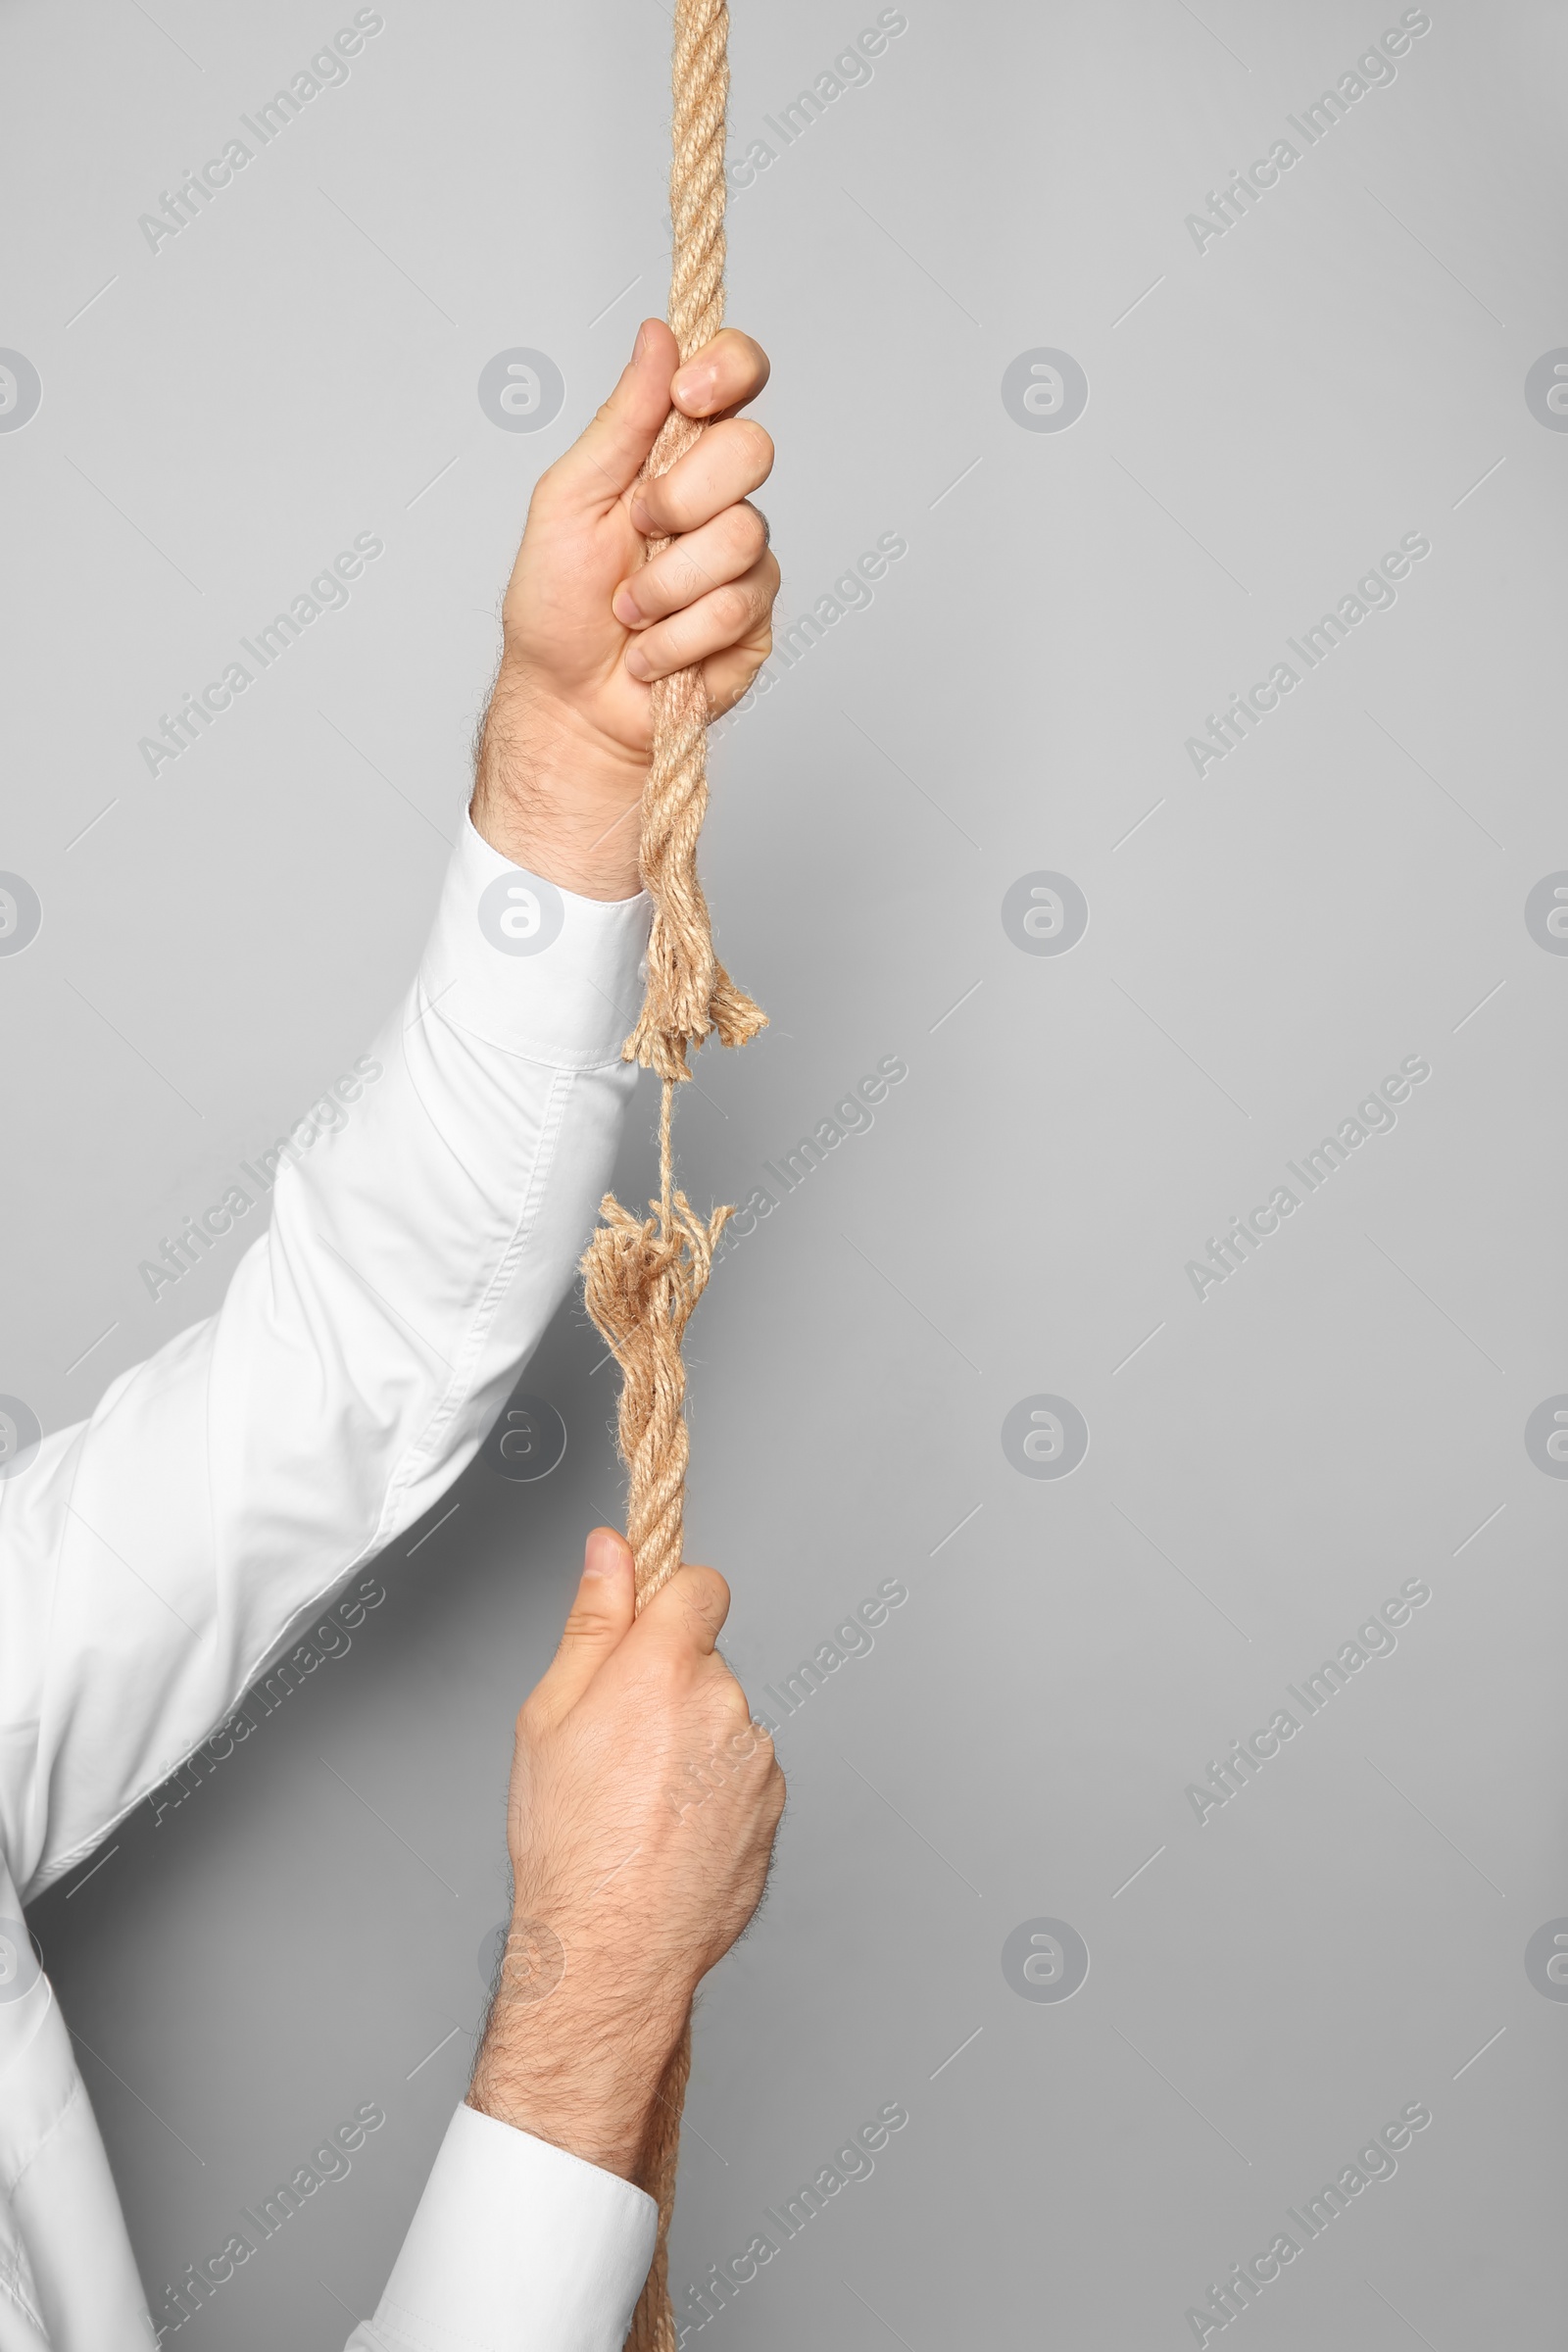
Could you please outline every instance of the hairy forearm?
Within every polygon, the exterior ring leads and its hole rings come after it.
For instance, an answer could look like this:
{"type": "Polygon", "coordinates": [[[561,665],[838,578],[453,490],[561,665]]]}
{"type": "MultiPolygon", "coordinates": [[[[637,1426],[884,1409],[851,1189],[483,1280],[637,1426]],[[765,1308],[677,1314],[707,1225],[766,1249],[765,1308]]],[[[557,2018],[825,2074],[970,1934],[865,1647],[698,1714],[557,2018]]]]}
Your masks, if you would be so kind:
{"type": "Polygon", "coordinates": [[[498,852],[528,870],[579,895],[609,901],[628,898],[638,891],[639,808],[646,764],[629,754],[618,758],[593,739],[573,713],[509,674],[504,666],[487,712],[480,740],[471,814],[476,829],[498,852]]]}
{"type": "MultiPolygon", "coordinates": [[[[688,2003],[654,2014],[631,2015],[617,2000],[612,1971],[573,1975],[568,1966],[549,1992],[539,1993],[536,1978],[525,1976],[520,1989],[514,1989],[508,1965],[487,2021],[467,2096],[467,2105],[641,2186],[644,2151],[657,2107],[662,2083],[688,2003]]],[[[514,1929],[508,1957],[520,1938],[514,1929]]]]}

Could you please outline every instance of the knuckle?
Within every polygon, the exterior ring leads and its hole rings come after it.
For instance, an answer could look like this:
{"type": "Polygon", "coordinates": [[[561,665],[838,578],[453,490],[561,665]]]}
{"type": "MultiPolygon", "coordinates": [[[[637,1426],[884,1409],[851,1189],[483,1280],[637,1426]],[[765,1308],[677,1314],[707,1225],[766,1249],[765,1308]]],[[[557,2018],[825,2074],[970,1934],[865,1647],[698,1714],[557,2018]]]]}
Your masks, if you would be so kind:
{"type": "Polygon", "coordinates": [[[715,1649],[703,1662],[701,1699],[705,1712],[714,1724],[725,1730],[733,1729],[745,1710],[744,1693],[721,1652],[715,1649]]]}
{"type": "Polygon", "coordinates": [[[720,1615],[728,1610],[731,1596],[729,1585],[719,1572],[706,1565],[687,1563],[678,1572],[678,1578],[683,1581],[687,1597],[692,1606],[700,1609],[705,1616],[720,1615]]]}
{"type": "Polygon", "coordinates": [[[678,569],[672,568],[669,577],[670,602],[685,605],[695,602],[709,587],[710,575],[693,556],[684,556],[680,562],[678,569]]]}
{"type": "Polygon", "coordinates": [[[579,1602],[572,1605],[564,1624],[563,1641],[565,1644],[591,1641],[605,1631],[608,1621],[604,1614],[579,1602]]]}
{"type": "Polygon", "coordinates": [[[717,1688],[720,1712],[726,1724],[732,1728],[752,1727],[752,1720],[750,1706],[743,1689],[729,1665],[715,1652],[722,1669],[717,1688]]]}
{"type": "Polygon", "coordinates": [[[640,481],[635,487],[635,494],[646,514],[650,527],[647,536],[659,536],[669,528],[669,493],[663,476],[640,481]]]}

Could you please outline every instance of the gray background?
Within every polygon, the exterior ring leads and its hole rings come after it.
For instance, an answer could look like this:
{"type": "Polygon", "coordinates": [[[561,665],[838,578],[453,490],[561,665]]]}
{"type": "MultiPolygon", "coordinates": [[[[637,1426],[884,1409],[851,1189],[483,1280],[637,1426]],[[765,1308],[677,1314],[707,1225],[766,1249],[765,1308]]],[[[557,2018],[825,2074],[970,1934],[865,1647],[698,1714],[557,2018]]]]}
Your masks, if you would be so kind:
{"type": "MultiPolygon", "coordinates": [[[[691,1547],[733,1580],[730,1655],[753,1690],[791,1669],[890,1574],[910,1598],[779,1735],[793,1797],[764,1918],[704,1993],[672,2265],[678,2288],[729,2256],[886,2101],[911,2121],[711,2326],[710,2340],[760,2346],[1191,2343],[1183,2314],[1411,2101],[1435,2122],[1250,2311],[1254,2347],[1555,2342],[1567,2016],[1526,1979],[1526,1940],[1568,1908],[1560,1852],[1563,1485],[1525,1454],[1526,1415],[1568,1384],[1562,1323],[1560,1034],[1568,966],[1526,933],[1525,894],[1568,859],[1559,777],[1563,439],[1526,409],[1527,368],[1568,339],[1561,290],[1563,24],[1539,6],[1436,5],[1431,32],[1240,223],[1200,254],[1183,221],[1399,17],[1354,5],[907,6],[908,29],[731,207],[731,314],[770,347],[771,515],[793,619],[885,531],[909,554],[718,742],[706,865],[725,955],[774,1021],[749,1054],[706,1056],[679,1136],[694,1194],[738,1199],[883,1054],[910,1075],[722,1268],[694,1327],[691,1547]],[[1433,1076],[1244,1270],[1199,1302],[1183,1266],[1407,1055],[1433,1076]],[[1412,1575],[1434,1598],[1241,1796],[1200,1826],[1184,1790],[1412,1575]],[[1409,531],[1433,552],[1237,752],[1197,778],[1183,742],[1409,531]],[[1089,1455],[1064,1482],[1019,1477],[999,1442],[1007,1410],[1043,1391],[1084,1413],[1089,1455]],[[1008,1933],[1044,1915],[1084,1936],[1089,1981],[1062,2006],[1018,1998],[1000,1965],[1008,1933]],[[1007,888],[1039,868],[1071,875],[1092,912],[1069,956],[1021,954],[1000,919],[1007,888]],[[1021,430],[999,391],[1007,365],[1039,346],[1072,354],[1091,396],[1068,432],[1021,430]]],[[[665,278],[666,14],[644,0],[574,9],[387,3],[385,31],[186,231],[151,254],[136,220],[352,16],[349,8],[24,4],[5,11],[5,342],[38,368],[43,407],[1,446],[11,696],[0,860],[39,891],[44,930],[0,971],[9,1135],[1,1381],[57,1427],[220,1296],[221,1253],[154,1305],[135,1267],[347,1065],[407,977],[432,907],[497,642],[496,610],[531,482],[601,399],[665,278]],[[195,749],[149,779],[136,741],[361,530],[387,554],[195,749]],[[537,435],[498,432],[475,398],[485,362],[520,344],[556,360],[565,406],[537,435]]],[[[549,1654],[590,1520],[616,1510],[609,1373],[574,1302],[526,1373],[571,1433],[562,1468],[534,1487],[474,1467],[342,1657],[177,1810],[140,1813],[33,1921],[77,2034],[152,2298],[366,2099],[387,2126],[188,2328],[192,2344],[334,2347],[374,2301],[465,2072],[483,1996],[476,1951],[504,1908],[503,1799],[513,1710],[549,1654]]],[[[811,0],[735,23],[734,155],[877,14],[811,0]]],[[[652,1170],[650,1095],[639,1096],[616,1183],[631,1199],[652,1170]]]]}

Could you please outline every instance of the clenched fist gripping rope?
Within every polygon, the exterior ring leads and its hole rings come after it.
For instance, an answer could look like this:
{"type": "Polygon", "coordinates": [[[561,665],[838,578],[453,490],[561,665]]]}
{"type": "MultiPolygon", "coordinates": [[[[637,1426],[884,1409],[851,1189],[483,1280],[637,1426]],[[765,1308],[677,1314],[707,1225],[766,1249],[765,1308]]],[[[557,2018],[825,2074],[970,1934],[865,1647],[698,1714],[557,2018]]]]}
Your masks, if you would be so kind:
{"type": "MultiPolygon", "coordinates": [[[[680,1566],[689,1442],[684,1413],[683,1332],[710,1273],[714,1244],[734,1208],[718,1207],[705,1221],[674,1185],[671,1128],[675,1087],[691,1076],[686,1054],[715,1030],[724,1046],[744,1045],[765,1024],[765,1016],[717,962],[695,855],[707,804],[707,693],[700,667],[692,666],[652,684],[653,755],[641,808],[641,873],[654,906],[644,1004],[621,1054],[657,1071],[662,1082],[660,1129],[661,1193],[652,1216],[640,1220],[609,1194],[582,1264],[587,1309],[622,1370],[617,1438],[628,1468],[627,1536],[634,1554],[639,1611],[680,1566]]],[[[728,13],[724,0],[677,0],[673,72],[672,269],[668,318],[683,363],[718,332],[724,311],[724,167],[728,13]]],[[[689,2020],[662,2085],[646,2181],[660,2208],[658,2248],[628,2341],[634,2352],[675,2352],[675,2327],[667,2289],[667,2234],[674,2194],[680,2110],[692,2056],[689,2020]]],[[[647,461],[645,477],[662,476],[692,447],[704,426],[672,409],[647,461]]],[[[647,545],[651,559],[669,543],[656,538],[647,545]]]]}

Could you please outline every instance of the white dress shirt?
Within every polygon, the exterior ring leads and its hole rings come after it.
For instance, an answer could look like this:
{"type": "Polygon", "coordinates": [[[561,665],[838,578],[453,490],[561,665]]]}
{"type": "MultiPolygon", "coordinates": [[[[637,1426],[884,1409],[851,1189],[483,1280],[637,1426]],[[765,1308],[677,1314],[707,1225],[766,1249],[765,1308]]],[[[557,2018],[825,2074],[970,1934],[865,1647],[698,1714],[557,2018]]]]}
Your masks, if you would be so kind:
{"type": "MultiPolygon", "coordinates": [[[[470,1460],[571,1281],[610,1171],[634,1074],[618,1057],[640,997],[649,902],[596,903],[556,890],[498,857],[466,821],[415,986],[317,1121],[301,1121],[278,1167],[269,1230],[257,1232],[217,1313],[113,1383],[90,1419],[34,1446],[0,1406],[0,2352],[114,2352],[163,2339],[148,2313],[95,2121],[56,1999],[22,1924],[22,1902],[73,1869],[210,1735],[257,1677],[295,1643],[354,1571],[424,1513],[470,1460]]],[[[349,2339],[362,2352],[619,2352],[653,2252],[657,2209],[635,2186],[463,2106],[453,2120],[375,2317],[349,2339]]]]}

